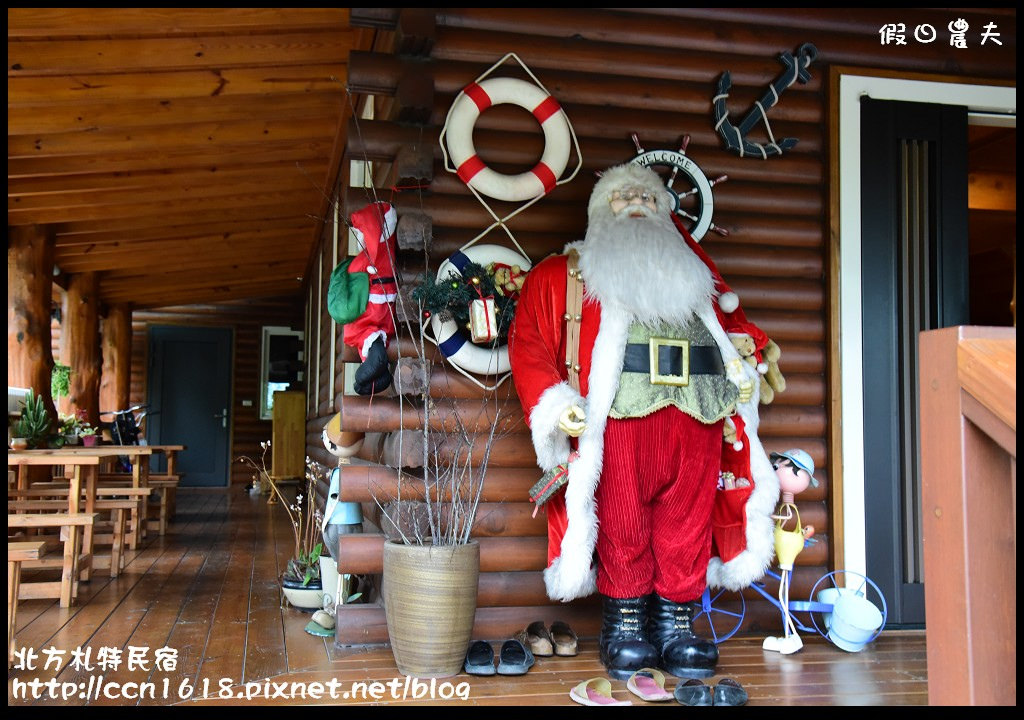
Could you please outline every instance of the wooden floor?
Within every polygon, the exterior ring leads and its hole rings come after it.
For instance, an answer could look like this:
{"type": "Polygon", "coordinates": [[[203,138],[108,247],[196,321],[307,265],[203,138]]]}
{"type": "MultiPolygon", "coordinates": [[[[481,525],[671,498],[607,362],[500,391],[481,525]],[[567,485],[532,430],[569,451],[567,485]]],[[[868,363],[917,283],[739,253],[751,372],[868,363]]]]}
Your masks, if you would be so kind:
{"type": "MultiPolygon", "coordinates": [[[[9,670],[9,705],[134,705],[227,704],[231,705],[392,704],[573,705],[567,692],[580,681],[604,675],[594,638],[582,638],[578,657],[540,658],[526,676],[458,676],[439,681],[408,681],[398,673],[388,647],[355,650],[335,648],[333,638],[316,638],[303,631],[311,616],[281,604],[276,580],[291,552],[292,540],[283,511],[238,490],[228,494],[180,492],[177,518],[164,538],[150,538],[131,556],[127,571],[115,580],[98,576],[84,585],[77,606],[61,610],[54,601],[32,600],[19,604],[17,644],[37,652],[36,669],[9,670]],[[72,667],[73,651],[88,651],[92,669],[72,667]],[[157,651],[167,647],[178,653],[174,665],[156,662],[157,651]],[[114,656],[108,648],[122,649],[120,666],[99,664],[99,655],[114,656]],[[145,667],[128,667],[130,647],[138,648],[145,667]],[[65,651],[59,669],[56,665],[54,650],[65,651]],[[337,697],[329,697],[331,681],[337,697]],[[320,688],[324,696],[310,698],[320,688]]],[[[712,684],[723,677],[734,677],[748,690],[751,705],[927,705],[927,681],[924,631],[886,631],[860,653],[846,653],[816,635],[804,635],[805,649],[787,657],[760,650],[761,637],[735,637],[720,645],[721,659],[712,684]]],[[[616,698],[646,705],[628,692],[623,681],[611,681],[616,698]]],[[[501,638],[486,638],[500,649],[501,638]]]]}

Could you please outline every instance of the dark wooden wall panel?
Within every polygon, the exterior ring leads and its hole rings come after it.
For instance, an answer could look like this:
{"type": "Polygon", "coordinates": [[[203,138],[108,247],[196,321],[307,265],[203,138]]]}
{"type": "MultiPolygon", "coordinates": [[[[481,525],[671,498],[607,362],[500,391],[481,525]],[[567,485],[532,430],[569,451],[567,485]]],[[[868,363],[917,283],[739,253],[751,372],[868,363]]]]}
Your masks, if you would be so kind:
{"type": "MultiPolygon", "coordinates": [[[[446,171],[437,137],[457,93],[508,52],[515,52],[563,106],[578,136],[584,164],[579,174],[508,223],[534,262],[584,234],[587,202],[597,170],[630,160],[636,152],[630,134],[635,132],[644,149],[678,148],[683,134],[691,135],[687,153],[711,179],[729,176],[714,188],[716,224],[729,229],[729,237],[708,233],[702,244],[738,295],[749,317],[779,343],[788,387],[762,414],[761,435],[766,451],[802,447],[813,456],[821,484],[799,496],[801,515],[813,519],[819,542],[800,555],[793,587],[807,586],[830,568],[829,398],[828,211],[828,71],[830,64],[1010,81],[1015,78],[1015,14],[1012,10],[846,9],[841,13],[815,9],[658,8],[641,10],[510,8],[439,9],[429,57],[402,57],[389,33],[403,8],[353,9],[353,23],[382,28],[374,51],[351,54],[348,81],[351,94],[376,101],[375,120],[350,119],[347,154],[352,159],[373,161],[383,168],[375,192],[360,187],[343,190],[340,202],[345,216],[377,198],[392,201],[401,215],[423,212],[433,221],[433,243],[427,265],[422,251],[400,251],[401,281],[408,286],[490,224],[492,218],[456,176],[446,171]],[[731,71],[732,87],[727,107],[737,124],[783,69],[777,55],[814,42],[819,52],[807,84],[790,87],[769,115],[774,137],[794,136],[800,140],[794,149],[765,161],[727,152],[715,130],[711,103],[722,71],[731,71]],[[1007,43],[956,51],[941,43],[888,47],[880,45],[878,29],[888,22],[930,23],[941,31],[955,18],[964,16],[977,32],[986,22],[998,22],[1007,43]],[[398,190],[389,181],[388,167],[402,150],[418,144],[429,146],[434,158],[433,177],[426,188],[398,190]],[[409,123],[399,88],[413,74],[433,80],[434,96],[421,110],[422,124],[409,123]]],[[[500,172],[521,172],[539,160],[543,140],[534,120],[517,108],[501,107],[483,112],[475,126],[474,143],[482,159],[500,172]]],[[[359,457],[372,462],[398,459],[387,438],[419,422],[399,418],[394,398],[340,398],[345,428],[372,431],[359,457]]],[[[491,472],[508,472],[500,487],[518,505],[538,473],[527,436],[516,432],[499,442],[491,459],[491,472]]],[[[434,363],[431,386],[439,423],[453,401],[467,409],[481,392],[442,363],[434,363]]],[[[512,626],[548,602],[531,575],[520,598],[505,604],[527,606],[503,615],[512,626]]],[[[352,537],[348,557],[365,572],[380,572],[373,545],[352,537]]],[[[753,593],[747,627],[778,623],[778,613],[753,593]]],[[[343,493],[360,500],[376,497],[363,476],[343,474],[343,493]]],[[[518,557],[535,538],[513,535],[524,527],[513,522],[503,536],[518,557]]],[[[308,437],[312,447],[327,416],[321,402],[321,417],[310,419],[308,437]]],[[[391,358],[413,354],[412,342],[404,338],[390,347],[391,358]]],[[[524,77],[517,63],[509,61],[494,74],[524,77]]],[[[489,574],[512,568],[488,567],[480,586],[502,586],[489,574]]],[[[337,360],[359,361],[352,351],[338,344],[337,360]]],[[[488,200],[499,216],[517,206],[488,200]]],[[[509,244],[500,229],[481,241],[509,244]]],[[[339,640],[361,636],[355,621],[349,633],[339,630],[339,640]]],[[[767,141],[763,127],[755,127],[751,139],[767,141]]],[[[541,566],[515,569],[539,575],[541,566]]]]}

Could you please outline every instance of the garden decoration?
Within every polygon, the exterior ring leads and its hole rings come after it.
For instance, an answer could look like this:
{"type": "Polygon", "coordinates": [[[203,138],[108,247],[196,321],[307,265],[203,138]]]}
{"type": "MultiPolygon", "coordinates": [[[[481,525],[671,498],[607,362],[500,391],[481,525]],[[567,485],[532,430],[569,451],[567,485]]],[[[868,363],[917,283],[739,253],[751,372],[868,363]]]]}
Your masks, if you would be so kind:
{"type": "Polygon", "coordinates": [[[712,192],[713,186],[728,179],[727,174],[710,181],[699,166],[685,154],[690,140],[690,135],[685,135],[678,150],[659,149],[647,151],[640,145],[637,134],[633,133],[631,137],[638,153],[633,159],[633,163],[652,168],[667,167],[669,171],[665,183],[673,201],[673,212],[688,221],[688,229],[693,239],[699,242],[709,230],[724,236],[729,235],[728,230],[717,226],[712,222],[714,204],[712,192]],[[674,186],[677,179],[686,180],[690,187],[686,190],[677,190],[674,186]]]}
{"type": "Polygon", "coordinates": [[[801,526],[799,512],[794,499],[796,494],[803,491],[810,485],[817,486],[818,482],[814,477],[814,464],[809,454],[801,449],[793,449],[783,453],[771,453],[770,458],[777,475],[781,492],[781,502],[773,517],[776,521],[774,540],[776,555],[782,575],[779,587],[779,604],[783,620],[783,637],[769,636],[763,642],[763,649],[791,655],[801,649],[803,644],[791,615],[789,601],[790,577],[796,558],[814,534],[813,525],[801,526]],[[785,529],[785,523],[795,518],[796,526],[791,530],[785,529]]]}
{"type": "Polygon", "coordinates": [[[779,57],[786,69],[767,90],[760,100],[755,103],[756,108],[749,111],[737,128],[730,121],[726,104],[731,86],[731,76],[728,70],[723,73],[718,84],[718,94],[713,98],[715,123],[715,129],[724,140],[728,149],[737,153],[740,157],[751,156],[766,159],[771,156],[780,155],[797,144],[798,139],[789,137],[775,140],[766,114],[778,103],[781,94],[795,82],[806,83],[810,78],[808,67],[817,57],[818,50],[812,43],[804,43],[798,50],[796,56],[789,52],[783,52],[779,57]],[[747,135],[758,121],[763,121],[770,141],[766,144],[758,143],[748,139],[747,135]]]}

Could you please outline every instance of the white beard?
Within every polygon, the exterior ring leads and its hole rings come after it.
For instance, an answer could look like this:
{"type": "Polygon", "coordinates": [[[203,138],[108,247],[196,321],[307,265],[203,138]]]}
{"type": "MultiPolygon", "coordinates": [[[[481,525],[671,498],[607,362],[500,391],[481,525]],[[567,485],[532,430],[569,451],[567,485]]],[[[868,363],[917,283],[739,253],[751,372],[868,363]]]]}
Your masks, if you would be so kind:
{"type": "Polygon", "coordinates": [[[580,266],[586,287],[586,294],[596,299],[604,306],[615,306],[635,319],[649,326],[663,320],[678,325],[685,323],[700,309],[710,307],[715,291],[714,280],[708,267],[689,247],[668,216],[648,211],[648,217],[638,218],[628,216],[637,207],[631,206],[617,216],[609,208],[592,211],[584,241],[580,249],[580,266]]]}

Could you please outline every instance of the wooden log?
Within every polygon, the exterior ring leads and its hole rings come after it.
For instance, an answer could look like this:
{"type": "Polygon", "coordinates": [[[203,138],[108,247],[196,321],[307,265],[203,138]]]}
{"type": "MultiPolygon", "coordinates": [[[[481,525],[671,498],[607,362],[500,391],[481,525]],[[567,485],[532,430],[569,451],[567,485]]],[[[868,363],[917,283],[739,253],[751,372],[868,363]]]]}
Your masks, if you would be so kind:
{"type": "Polygon", "coordinates": [[[52,228],[34,225],[10,228],[8,250],[8,382],[10,386],[31,388],[42,398],[51,416],[56,417],[50,390],[50,380],[53,364],[50,331],[50,319],[53,279],[54,234],[52,228]]]}
{"type": "MultiPolygon", "coordinates": [[[[538,536],[528,537],[479,537],[481,572],[541,571],[547,566],[547,538],[538,536]]],[[[383,534],[353,534],[340,536],[338,566],[353,574],[373,574],[381,572],[383,565],[383,549],[385,540],[383,534]]]]}
{"type": "Polygon", "coordinates": [[[432,8],[402,8],[399,13],[395,30],[395,53],[400,56],[407,57],[425,58],[430,56],[435,43],[436,27],[435,15],[432,8]]]}
{"type": "MultiPolygon", "coordinates": [[[[378,498],[422,499],[425,491],[421,474],[400,473],[397,469],[356,460],[350,464],[341,466],[340,493],[339,497],[342,501],[359,502],[371,502],[378,498]]],[[[502,468],[490,467],[485,474],[481,501],[485,503],[522,502],[528,497],[529,488],[539,479],[541,471],[537,468],[502,468]]],[[[445,499],[450,498],[450,492],[441,496],[445,499]]]]}
{"type": "MultiPolygon", "coordinates": [[[[429,424],[431,431],[449,434],[464,430],[470,433],[485,433],[493,429],[497,435],[528,432],[521,406],[517,400],[508,401],[503,398],[482,398],[478,400],[461,400],[439,397],[430,403],[429,424]]],[[[389,431],[399,429],[414,430],[423,427],[423,410],[420,404],[407,399],[380,397],[346,396],[342,405],[341,416],[341,427],[346,430],[371,431],[389,431]]]]}
{"type": "MultiPolygon", "coordinates": [[[[513,433],[495,439],[488,454],[486,446],[486,436],[477,436],[472,443],[471,456],[474,466],[478,466],[487,454],[489,467],[520,467],[527,463],[533,463],[534,451],[529,435],[525,433],[513,433]]],[[[398,430],[386,434],[381,444],[379,457],[368,456],[361,451],[359,457],[395,467],[423,467],[423,433],[416,430],[398,430]]],[[[431,464],[435,457],[442,463],[451,463],[457,456],[463,461],[467,447],[456,439],[439,437],[433,433],[428,453],[431,464]]]]}
{"type": "MultiPolygon", "coordinates": [[[[398,123],[421,126],[425,125],[430,121],[434,103],[434,80],[430,64],[420,63],[407,66],[395,89],[395,100],[392,116],[398,123]]],[[[425,158],[432,159],[432,152],[426,148],[425,158]]]]}
{"type": "Polygon", "coordinates": [[[108,309],[106,317],[101,320],[101,346],[102,364],[99,394],[99,409],[123,409],[130,406],[131,358],[132,335],[131,326],[132,307],[126,303],[112,306],[108,309]]]}
{"type": "MultiPolygon", "coordinates": [[[[397,245],[400,250],[411,250],[429,253],[432,248],[433,236],[431,216],[417,211],[406,211],[399,218],[397,229],[397,245]]],[[[432,179],[432,167],[429,176],[412,178],[412,182],[420,183],[425,182],[429,184],[432,179]]],[[[422,176],[426,172],[422,170],[416,170],[417,175],[422,176]]],[[[406,178],[401,182],[410,182],[406,178]]]]}

